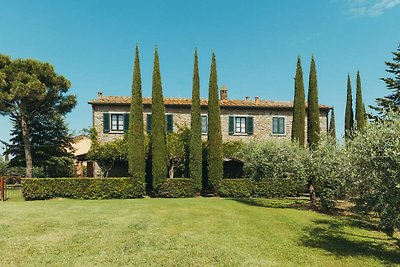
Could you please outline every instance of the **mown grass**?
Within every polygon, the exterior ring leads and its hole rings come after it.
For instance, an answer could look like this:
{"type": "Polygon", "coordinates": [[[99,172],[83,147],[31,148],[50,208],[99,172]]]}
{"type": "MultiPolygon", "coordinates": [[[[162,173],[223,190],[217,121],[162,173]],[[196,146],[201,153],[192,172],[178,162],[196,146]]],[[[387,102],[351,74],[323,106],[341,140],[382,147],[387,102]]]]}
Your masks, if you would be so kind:
{"type": "Polygon", "coordinates": [[[134,200],[55,200],[27,202],[11,200],[0,204],[0,266],[7,266],[358,266],[400,265],[400,252],[394,239],[390,239],[369,222],[349,217],[328,216],[311,211],[293,208],[302,203],[291,200],[255,200],[208,198],[174,199],[154,199],[146,198],[134,200]]]}

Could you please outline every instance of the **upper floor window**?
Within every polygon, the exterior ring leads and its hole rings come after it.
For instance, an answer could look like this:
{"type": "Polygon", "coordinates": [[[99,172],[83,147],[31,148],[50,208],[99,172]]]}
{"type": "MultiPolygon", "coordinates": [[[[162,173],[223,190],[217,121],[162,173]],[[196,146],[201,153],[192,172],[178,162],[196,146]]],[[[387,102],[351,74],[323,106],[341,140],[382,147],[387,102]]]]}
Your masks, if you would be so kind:
{"type": "Polygon", "coordinates": [[[208,133],[208,116],[206,115],[202,115],[201,118],[201,133],[204,134],[208,133]]]}
{"type": "Polygon", "coordinates": [[[285,118],[283,117],[273,117],[272,120],[272,134],[282,135],[285,134],[285,118]]]}
{"type": "Polygon", "coordinates": [[[229,116],[229,126],[228,130],[229,135],[238,134],[246,134],[251,135],[253,134],[254,126],[253,117],[251,116],[229,116]]]}
{"type": "Polygon", "coordinates": [[[123,131],[124,129],[124,114],[111,114],[111,131],[123,131]]]}

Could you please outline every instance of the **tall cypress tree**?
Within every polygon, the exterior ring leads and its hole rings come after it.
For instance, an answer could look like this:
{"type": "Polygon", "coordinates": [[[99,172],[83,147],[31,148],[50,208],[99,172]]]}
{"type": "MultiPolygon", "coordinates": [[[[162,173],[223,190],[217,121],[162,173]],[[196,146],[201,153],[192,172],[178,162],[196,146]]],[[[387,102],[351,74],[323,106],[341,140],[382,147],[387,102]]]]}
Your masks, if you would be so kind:
{"type": "Polygon", "coordinates": [[[357,71],[357,78],[356,97],[356,108],[355,112],[356,128],[357,130],[361,130],[365,127],[366,121],[366,119],[364,107],[363,103],[362,96],[361,82],[360,75],[359,71],[357,71]]]}
{"type": "Polygon", "coordinates": [[[166,141],[165,110],[163,98],[161,79],[158,53],[157,48],[155,49],[154,62],[153,76],[152,89],[152,105],[151,134],[152,142],[151,140],[152,148],[152,172],[154,189],[157,191],[159,187],[164,181],[166,177],[167,173],[167,158],[166,141]]]}
{"type": "Polygon", "coordinates": [[[308,133],[307,138],[308,144],[310,148],[314,148],[318,145],[319,141],[320,127],[320,117],[318,99],[317,77],[315,63],[314,56],[312,56],[310,70],[309,82],[308,99],[308,107],[307,111],[308,117],[308,133]]]}
{"type": "Polygon", "coordinates": [[[351,137],[354,129],[354,119],[352,103],[352,92],[351,85],[350,76],[348,73],[347,86],[347,97],[346,101],[345,118],[345,137],[347,138],[351,137]]]}
{"type": "Polygon", "coordinates": [[[218,90],[217,73],[215,56],[213,52],[211,66],[209,86],[208,111],[209,128],[208,129],[208,145],[207,143],[208,151],[208,172],[209,182],[212,188],[217,191],[220,183],[223,177],[223,161],[222,138],[221,128],[220,111],[219,101],[218,94],[218,90]]]}
{"type": "Polygon", "coordinates": [[[192,95],[191,118],[191,129],[190,152],[190,177],[192,178],[197,192],[200,192],[202,188],[202,151],[201,128],[201,117],[200,94],[200,85],[198,63],[197,49],[196,48],[194,58],[193,82],[192,95]]]}
{"type": "Polygon", "coordinates": [[[332,138],[336,140],[336,133],[335,120],[334,109],[332,109],[331,117],[330,121],[329,130],[329,134],[332,138]]]}
{"type": "Polygon", "coordinates": [[[296,71],[295,82],[294,102],[293,107],[292,135],[292,141],[299,141],[300,146],[304,147],[305,137],[305,110],[306,112],[305,103],[305,95],[304,90],[303,75],[300,56],[298,56],[296,71]]]}
{"type": "Polygon", "coordinates": [[[132,91],[130,111],[130,120],[128,140],[128,158],[129,172],[133,177],[138,178],[145,179],[145,164],[144,137],[143,114],[143,106],[142,97],[141,78],[139,57],[139,53],[138,44],[136,46],[133,75],[132,91]]]}

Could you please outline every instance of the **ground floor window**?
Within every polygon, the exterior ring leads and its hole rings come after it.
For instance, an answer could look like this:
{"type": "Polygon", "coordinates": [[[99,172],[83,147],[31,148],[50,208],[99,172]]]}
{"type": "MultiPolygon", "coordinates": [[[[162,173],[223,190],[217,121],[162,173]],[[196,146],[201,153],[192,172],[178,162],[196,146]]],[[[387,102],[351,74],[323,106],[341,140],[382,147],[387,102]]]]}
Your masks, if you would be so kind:
{"type": "Polygon", "coordinates": [[[272,134],[285,134],[285,118],[283,117],[273,117],[272,120],[272,134]]]}
{"type": "Polygon", "coordinates": [[[114,131],[123,131],[124,129],[124,114],[111,114],[111,130],[114,131]]]}

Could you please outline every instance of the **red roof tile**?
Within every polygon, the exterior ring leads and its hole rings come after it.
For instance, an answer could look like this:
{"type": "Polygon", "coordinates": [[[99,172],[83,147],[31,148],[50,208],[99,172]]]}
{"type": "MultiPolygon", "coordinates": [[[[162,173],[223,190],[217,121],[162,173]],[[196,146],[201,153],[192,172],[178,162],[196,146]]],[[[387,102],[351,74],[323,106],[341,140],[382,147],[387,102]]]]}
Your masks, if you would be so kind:
{"type": "MultiPolygon", "coordinates": [[[[266,108],[293,108],[293,102],[289,101],[282,101],[260,100],[256,101],[252,100],[220,100],[220,107],[231,107],[266,108]]],[[[90,105],[129,105],[131,101],[131,97],[113,96],[104,96],[104,97],[97,99],[88,101],[90,105]]],[[[190,106],[192,101],[188,98],[164,98],[164,105],[180,106],[190,106]]],[[[143,105],[151,105],[151,98],[143,98],[143,105]]],[[[208,100],[201,99],[201,106],[207,106],[208,100]]],[[[324,105],[318,106],[322,109],[331,109],[332,107],[324,105]]]]}

